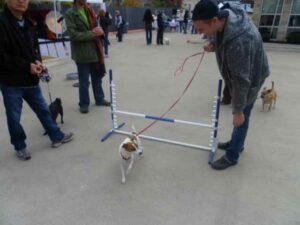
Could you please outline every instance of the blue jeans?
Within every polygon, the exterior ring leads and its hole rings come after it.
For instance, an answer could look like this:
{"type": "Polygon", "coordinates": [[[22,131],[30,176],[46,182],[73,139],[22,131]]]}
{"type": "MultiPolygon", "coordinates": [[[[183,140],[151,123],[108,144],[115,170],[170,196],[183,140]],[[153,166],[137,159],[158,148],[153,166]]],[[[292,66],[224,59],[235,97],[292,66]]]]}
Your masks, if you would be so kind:
{"type": "Polygon", "coordinates": [[[146,40],[147,44],[151,44],[152,42],[152,25],[150,24],[146,24],[145,26],[146,40]]]}
{"type": "Polygon", "coordinates": [[[119,25],[121,26],[117,28],[117,34],[116,35],[118,39],[118,42],[122,42],[123,38],[123,25],[119,25]]]}
{"type": "Polygon", "coordinates": [[[104,99],[104,93],[102,87],[102,78],[105,72],[96,69],[96,65],[99,63],[76,63],[78,71],[79,83],[79,106],[82,108],[88,107],[90,105],[89,88],[89,77],[91,74],[91,80],[93,92],[96,104],[97,103],[101,103],[104,99]]]}
{"type": "Polygon", "coordinates": [[[108,42],[109,44],[108,39],[108,34],[104,34],[103,44],[104,48],[104,54],[107,55],[108,55],[108,42]]]}
{"type": "Polygon", "coordinates": [[[1,83],[1,89],[4,103],[6,111],[7,121],[9,131],[11,139],[11,143],[17,151],[26,148],[26,142],[25,144],[26,136],[25,132],[20,122],[22,108],[23,98],[35,113],[52,141],[59,141],[63,139],[64,135],[59,128],[55,122],[52,118],[47,104],[44,98],[43,98],[41,90],[39,86],[27,87],[16,87],[6,86],[1,83]]]}
{"type": "Polygon", "coordinates": [[[253,109],[254,102],[245,107],[245,108],[243,111],[245,120],[243,124],[242,125],[238,127],[234,127],[232,133],[230,143],[230,147],[227,149],[226,154],[226,158],[232,162],[237,162],[239,157],[240,151],[244,146],[245,140],[246,138],[249,125],[249,121],[251,113],[252,107],[253,109]]]}

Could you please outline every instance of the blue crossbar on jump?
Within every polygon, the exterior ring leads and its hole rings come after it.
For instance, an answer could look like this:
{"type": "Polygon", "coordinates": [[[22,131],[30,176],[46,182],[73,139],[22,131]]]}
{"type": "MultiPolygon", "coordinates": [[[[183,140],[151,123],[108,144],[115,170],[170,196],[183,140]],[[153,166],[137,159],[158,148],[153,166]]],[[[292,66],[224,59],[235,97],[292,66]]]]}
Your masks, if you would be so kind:
{"type": "Polygon", "coordinates": [[[111,109],[110,107],[111,115],[112,129],[106,134],[101,138],[101,142],[103,142],[107,139],[114,133],[129,135],[132,133],[128,131],[124,131],[120,130],[125,124],[124,122],[118,125],[117,118],[117,114],[126,115],[136,117],[140,117],[144,119],[151,120],[158,120],[163,122],[172,123],[179,123],[189,125],[191,125],[208,128],[211,130],[210,134],[210,142],[209,146],[204,146],[198,145],[172,140],[140,134],[139,137],[146,139],[151,140],[183,146],[201,150],[207,151],[209,152],[208,163],[212,162],[215,154],[218,142],[217,136],[218,132],[218,122],[220,110],[220,102],[222,86],[222,80],[219,80],[218,85],[218,90],[217,95],[214,100],[213,105],[211,122],[210,124],[190,121],[169,118],[147,115],[139,113],[130,112],[119,110],[117,110],[116,101],[116,87],[113,81],[112,70],[109,70],[110,97],[111,101],[111,109]]]}

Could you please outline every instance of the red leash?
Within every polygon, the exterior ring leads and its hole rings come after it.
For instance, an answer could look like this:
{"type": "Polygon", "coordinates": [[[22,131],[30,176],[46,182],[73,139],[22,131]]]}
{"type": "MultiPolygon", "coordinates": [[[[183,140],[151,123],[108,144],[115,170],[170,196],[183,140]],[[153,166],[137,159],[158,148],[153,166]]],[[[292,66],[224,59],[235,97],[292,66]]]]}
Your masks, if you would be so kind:
{"type": "MultiPolygon", "coordinates": [[[[185,88],[181,94],[177,99],[169,108],[166,112],[162,114],[159,118],[163,118],[168,112],[170,112],[181,99],[188,89],[195,77],[203,60],[205,52],[199,52],[201,53],[196,53],[186,58],[185,59],[183,63],[176,71],[174,75],[175,76],[180,75],[178,74],[182,73],[184,66],[187,60],[193,57],[198,55],[202,55],[197,67],[193,75],[189,81],[185,88]]],[[[139,135],[146,131],[148,129],[160,120],[155,120],[152,122],[144,128],[137,133],[137,135],[139,135]]]]}

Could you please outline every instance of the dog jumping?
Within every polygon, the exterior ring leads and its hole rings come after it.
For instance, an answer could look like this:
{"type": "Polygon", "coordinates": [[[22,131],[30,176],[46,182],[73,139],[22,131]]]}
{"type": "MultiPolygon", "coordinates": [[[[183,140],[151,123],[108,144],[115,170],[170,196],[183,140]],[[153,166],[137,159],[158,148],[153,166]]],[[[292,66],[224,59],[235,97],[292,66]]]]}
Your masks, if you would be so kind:
{"type": "Polygon", "coordinates": [[[125,138],[125,139],[121,144],[119,147],[119,154],[121,159],[121,163],[120,163],[122,179],[121,181],[124,185],[126,182],[126,176],[130,174],[134,161],[134,156],[136,155],[140,155],[138,156],[143,157],[143,149],[140,138],[138,136],[135,130],[134,130],[131,135],[130,137],[125,138]]]}
{"type": "Polygon", "coordinates": [[[260,111],[265,111],[265,107],[268,107],[268,111],[270,111],[273,105],[273,108],[275,108],[277,98],[277,94],[274,88],[274,81],[272,81],[272,85],[271,89],[267,89],[267,87],[264,87],[261,93],[262,105],[262,110],[260,111]]]}

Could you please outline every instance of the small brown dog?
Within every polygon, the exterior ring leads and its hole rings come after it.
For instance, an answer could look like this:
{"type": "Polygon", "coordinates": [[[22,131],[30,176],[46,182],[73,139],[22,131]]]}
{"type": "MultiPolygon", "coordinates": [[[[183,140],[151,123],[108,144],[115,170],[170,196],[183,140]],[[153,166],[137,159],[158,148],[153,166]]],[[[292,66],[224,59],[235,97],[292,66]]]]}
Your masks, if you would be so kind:
{"type": "Polygon", "coordinates": [[[268,111],[270,111],[272,107],[272,105],[274,109],[275,107],[277,96],[277,94],[274,88],[274,81],[272,81],[272,85],[271,89],[267,89],[267,87],[264,87],[261,93],[262,105],[262,111],[265,111],[265,106],[268,106],[268,111]]]}

